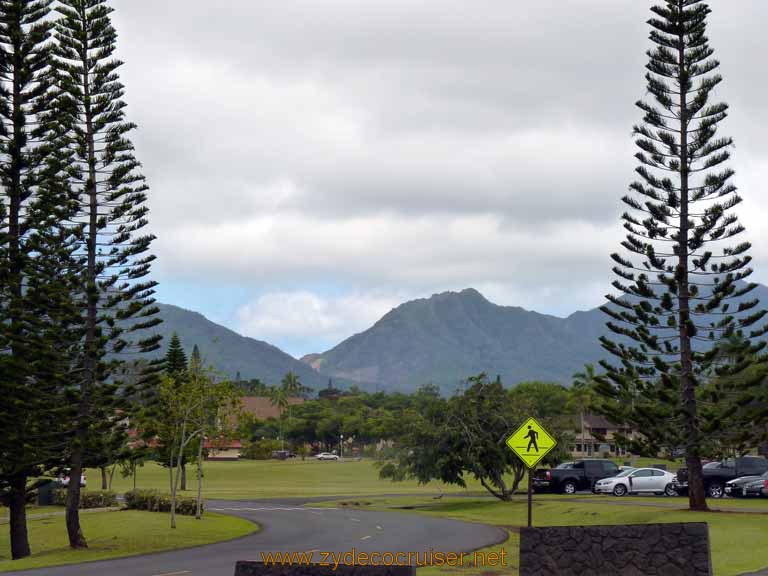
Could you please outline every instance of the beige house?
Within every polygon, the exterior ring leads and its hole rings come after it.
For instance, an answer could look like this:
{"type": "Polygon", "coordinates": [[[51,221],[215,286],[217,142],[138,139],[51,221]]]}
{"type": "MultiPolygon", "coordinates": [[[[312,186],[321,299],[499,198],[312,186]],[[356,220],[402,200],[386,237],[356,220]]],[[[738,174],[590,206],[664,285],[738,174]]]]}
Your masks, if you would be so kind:
{"type": "Polygon", "coordinates": [[[571,453],[574,458],[603,457],[607,454],[612,457],[630,456],[626,449],[617,447],[614,439],[616,435],[620,434],[631,437],[633,433],[631,429],[615,425],[601,415],[586,414],[582,417],[577,416],[574,421],[575,436],[570,448],[571,453]]]}
{"type": "Polygon", "coordinates": [[[206,438],[203,446],[207,452],[206,460],[212,460],[216,461],[221,460],[237,460],[240,458],[242,447],[242,443],[238,440],[219,441],[206,438]]]}

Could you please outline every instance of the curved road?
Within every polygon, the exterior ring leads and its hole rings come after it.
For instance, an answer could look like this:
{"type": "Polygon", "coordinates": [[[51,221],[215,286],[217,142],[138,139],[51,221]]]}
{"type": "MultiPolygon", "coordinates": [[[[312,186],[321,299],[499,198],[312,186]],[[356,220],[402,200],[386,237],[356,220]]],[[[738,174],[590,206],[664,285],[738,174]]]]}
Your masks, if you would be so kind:
{"type": "Polygon", "coordinates": [[[32,576],[232,576],[236,560],[261,560],[261,552],[311,551],[315,562],[321,561],[320,551],[343,553],[353,549],[357,552],[427,552],[431,549],[444,552],[465,552],[506,541],[507,533],[501,528],[452,520],[391,512],[362,511],[343,508],[321,508],[301,505],[293,501],[209,501],[206,509],[243,517],[261,525],[261,532],[232,541],[187,549],[106,561],[8,573],[32,576]]]}

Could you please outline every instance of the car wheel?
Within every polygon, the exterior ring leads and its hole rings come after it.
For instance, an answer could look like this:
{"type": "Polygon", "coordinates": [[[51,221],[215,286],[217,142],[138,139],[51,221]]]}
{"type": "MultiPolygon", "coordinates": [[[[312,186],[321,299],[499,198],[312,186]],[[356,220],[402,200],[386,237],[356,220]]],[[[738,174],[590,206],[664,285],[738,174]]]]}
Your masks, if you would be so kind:
{"type": "Polygon", "coordinates": [[[707,491],[708,496],[715,498],[721,498],[724,493],[722,484],[718,482],[713,482],[708,486],[707,491]]]}
{"type": "Polygon", "coordinates": [[[576,490],[576,486],[574,482],[570,481],[568,481],[563,484],[563,492],[566,494],[571,495],[575,494],[576,490]]]}
{"type": "Polygon", "coordinates": [[[672,484],[670,483],[665,487],[664,494],[669,497],[678,496],[677,492],[672,484]]]}
{"type": "Polygon", "coordinates": [[[613,494],[618,497],[621,497],[627,494],[627,489],[625,485],[622,484],[618,484],[614,487],[613,494]]]}

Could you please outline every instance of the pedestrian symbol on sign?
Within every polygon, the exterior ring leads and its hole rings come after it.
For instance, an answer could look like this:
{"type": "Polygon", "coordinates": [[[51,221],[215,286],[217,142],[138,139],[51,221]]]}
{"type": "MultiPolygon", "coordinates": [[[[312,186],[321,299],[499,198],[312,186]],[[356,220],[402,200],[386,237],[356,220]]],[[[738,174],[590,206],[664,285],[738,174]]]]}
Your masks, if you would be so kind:
{"type": "Polygon", "coordinates": [[[538,433],[533,429],[531,425],[528,425],[528,432],[525,437],[530,439],[527,448],[527,452],[530,452],[532,445],[537,453],[539,451],[537,443],[538,433]]]}

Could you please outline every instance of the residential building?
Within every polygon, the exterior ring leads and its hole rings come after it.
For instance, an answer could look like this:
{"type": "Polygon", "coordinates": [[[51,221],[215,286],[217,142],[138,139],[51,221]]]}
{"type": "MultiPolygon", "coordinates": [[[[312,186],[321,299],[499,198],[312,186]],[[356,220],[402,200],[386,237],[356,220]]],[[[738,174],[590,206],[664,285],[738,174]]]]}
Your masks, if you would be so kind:
{"type": "Polygon", "coordinates": [[[631,429],[613,424],[603,416],[591,414],[586,414],[582,417],[578,416],[574,419],[574,430],[575,434],[573,442],[570,447],[573,458],[600,457],[607,455],[613,457],[629,455],[626,449],[617,446],[615,440],[616,435],[621,435],[631,438],[633,433],[631,429]]]}

